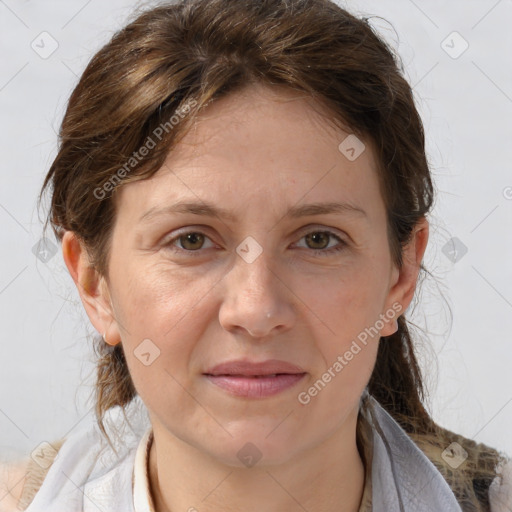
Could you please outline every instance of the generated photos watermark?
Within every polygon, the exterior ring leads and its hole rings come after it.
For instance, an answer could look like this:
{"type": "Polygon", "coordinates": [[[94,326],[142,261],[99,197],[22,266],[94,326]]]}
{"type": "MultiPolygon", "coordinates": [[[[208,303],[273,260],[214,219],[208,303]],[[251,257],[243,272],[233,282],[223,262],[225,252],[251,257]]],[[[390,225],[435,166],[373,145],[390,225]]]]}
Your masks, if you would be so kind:
{"type": "Polygon", "coordinates": [[[101,200],[105,198],[108,192],[111,192],[121,181],[128,174],[157,146],[157,140],[161,141],[165,133],[169,133],[176,125],[188,115],[192,107],[197,106],[197,101],[193,99],[175,111],[168,121],[162,123],[153,130],[152,134],[148,136],[142,146],[136,151],[132,153],[132,155],[122,167],[117,170],[102,186],[94,189],[93,194],[96,199],[101,200]]]}
{"type": "Polygon", "coordinates": [[[345,351],[343,355],[338,355],[337,359],[333,363],[321,376],[316,382],[305,391],[300,392],[297,397],[299,402],[304,405],[309,404],[312,398],[318,395],[318,393],[324,389],[328,383],[342,371],[367,344],[370,336],[373,338],[381,331],[385,324],[384,319],[391,320],[399,314],[402,310],[402,306],[399,302],[395,302],[384,314],[380,314],[378,319],[373,326],[366,328],[358,334],[357,339],[352,341],[350,348],[345,351]]]}

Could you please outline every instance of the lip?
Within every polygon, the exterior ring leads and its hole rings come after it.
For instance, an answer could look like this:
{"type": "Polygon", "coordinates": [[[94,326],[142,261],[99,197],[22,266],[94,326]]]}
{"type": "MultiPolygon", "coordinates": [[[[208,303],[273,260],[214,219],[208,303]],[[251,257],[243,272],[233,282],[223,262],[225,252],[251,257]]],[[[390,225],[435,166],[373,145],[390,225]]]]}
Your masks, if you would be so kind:
{"type": "Polygon", "coordinates": [[[245,360],[237,360],[223,363],[216,366],[204,373],[205,377],[212,383],[231,394],[237,396],[249,398],[263,398],[275,395],[294,386],[304,378],[306,373],[301,367],[284,361],[276,360],[269,360],[261,362],[253,362],[245,360]]]}
{"type": "Polygon", "coordinates": [[[276,374],[301,374],[306,373],[304,369],[296,365],[280,360],[273,359],[260,362],[254,362],[247,360],[235,360],[222,363],[215,366],[203,373],[207,375],[219,376],[221,375],[255,377],[266,376],[276,374]]]}
{"type": "Polygon", "coordinates": [[[263,398],[275,395],[294,386],[305,377],[306,373],[295,374],[280,374],[273,376],[254,377],[248,376],[218,375],[220,376],[206,375],[206,377],[209,381],[231,394],[237,396],[249,398],[263,398]]]}

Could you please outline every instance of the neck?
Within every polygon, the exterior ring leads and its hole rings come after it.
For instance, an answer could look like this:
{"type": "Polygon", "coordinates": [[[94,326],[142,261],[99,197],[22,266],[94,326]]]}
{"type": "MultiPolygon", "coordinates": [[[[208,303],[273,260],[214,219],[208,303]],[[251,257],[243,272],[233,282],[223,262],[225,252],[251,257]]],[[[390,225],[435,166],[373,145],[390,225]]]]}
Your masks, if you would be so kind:
{"type": "Polygon", "coordinates": [[[291,512],[359,512],[365,482],[364,465],[356,446],[357,411],[329,438],[280,465],[243,468],[226,465],[169,433],[168,430],[153,429],[154,437],[149,456],[149,485],[154,504],[155,512],[207,512],[243,510],[247,512],[276,512],[284,510],[291,512]]]}

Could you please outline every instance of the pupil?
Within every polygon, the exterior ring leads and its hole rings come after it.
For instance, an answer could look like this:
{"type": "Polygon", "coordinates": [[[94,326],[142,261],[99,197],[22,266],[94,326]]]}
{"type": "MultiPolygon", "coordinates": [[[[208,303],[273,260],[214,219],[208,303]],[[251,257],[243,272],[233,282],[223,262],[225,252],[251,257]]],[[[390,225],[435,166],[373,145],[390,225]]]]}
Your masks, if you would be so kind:
{"type": "MultiPolygon", "coordinates": [[[[324,242],[326,238],[327,238],[325,233],[316,233],[309,236],[313,239],[313,243],[318,243],[318,241],[317,237],[324,237],[324,242]]],[[[322,248],[325,247],[325,243],[322,247],[322,248]]]]}
{"type": "Polygon", "coordinates": [[[197,233],[191,233],[184,236],[185,242],[186,243],[190,243],[193,245],[199,241],[197,240],[201,241],[201,235],[197,233]]]}

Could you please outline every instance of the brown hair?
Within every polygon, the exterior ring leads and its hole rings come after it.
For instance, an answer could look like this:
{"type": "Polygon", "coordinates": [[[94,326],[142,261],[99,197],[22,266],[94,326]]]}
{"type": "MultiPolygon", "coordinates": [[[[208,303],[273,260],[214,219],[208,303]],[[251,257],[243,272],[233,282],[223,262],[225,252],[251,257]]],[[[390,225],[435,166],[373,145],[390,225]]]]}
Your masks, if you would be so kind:
{"type": "MultiPolygon", "coordinates": [[[[389,248],[395,264],[402,266],[402,249],[409,241],[415,225],[430,211],[435,193],[426,156],[423,126],[399,57],[376,33],[366,18],[359,19],[329,0],[184,0],[143,11],[93,57],[71,95],[61,127],[59,151],[45,179],[39,200],[48,185],[52,185],[51,210],[47,220],[60,240],[65,230],[72,230],[84,244],[97,271],[108,279],[109,244],[115,217],[115,189],[123,184],[153,176],[205,105],[253,83],[284,86],[311,96],[331,113],[333,122],[350,128],[359,138],[373,141],[380,167],[379,180],[387,212],[389,248]],[[156,145],[145,156],[134,155],[149,139],[156,145]]],[[[424,408],[425,391],[406,317],[398,317],[398,332],[380,340],[377,361],[367,389],[439,468],[465,510],[489,511],[487,491],[500,457],[497,451],[439,427],[424,408]],[[459,441],[470,456],[456,471],[446,466],[439,454],[453,441],[459,441]]],[[[102,433],[104,413],[113,406],[126,407],[136,394],[120,343],[113,348],[96,339],[99,358],[96,394],[96,414],[102,433]]],[[[358,427],[358,447],[364,442],[358,427]]]]}

